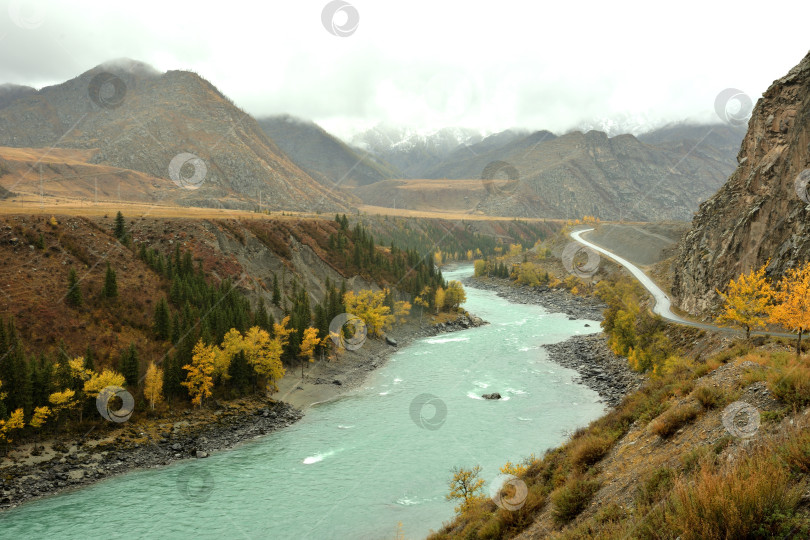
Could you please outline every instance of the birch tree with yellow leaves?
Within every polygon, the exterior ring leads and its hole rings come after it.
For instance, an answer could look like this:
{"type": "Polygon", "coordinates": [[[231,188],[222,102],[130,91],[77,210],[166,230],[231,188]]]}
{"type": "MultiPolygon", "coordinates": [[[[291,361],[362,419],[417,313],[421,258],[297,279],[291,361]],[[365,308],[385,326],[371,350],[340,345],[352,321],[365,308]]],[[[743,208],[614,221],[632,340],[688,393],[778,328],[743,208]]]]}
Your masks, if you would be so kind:
{"type": "Polygon", "coordinates": [[[765,275],[767,263],[756,271],[752,270],[747,274],[740,274],[739,278],[729,282],[726,293],[717,292],[724,302],[723,310],[717,321],[723,324],[732,324],[744,328],[746,332],[746,339],[750,338],[751,329],[765,328],[771,311],[771,302],[774,296],[774,291],[765,275]]]}
{"type": "Polygon", "coordinates": [[[182,367],[188,372],[187,379],[180,383],[187,388],[194,404],[201,407],[204,399],[212,395],[213,381],[214,363],[216,355],[216,347],[208,346],[204,344],[200,339],[195,346],[192,353],[192,362],[182,367]]]}
{"type": "Polygon", "coordinates": [[[810,261],[801,267],[788,269],[779,283],[774,297],[775,302],[770,315],[770,321],[783,327],[797,334],[796,353],[797,359],[800,355],[801,347],[802,333],[810,328],[810,261]]]}
{"type": "Polygon", "coordinates": [[[344,296],[344,302],[347,313],[354,315],[362,319],[366,326],[369,335],[380,337],[385,331],[389,329],[394,321],[394,317],[390,312],[390,308],[384,304],[385,298],[388,292],[387,289],[375,293],[370,290],[364,290],[356,294],[352,291],[347,292],[344,296]]]}
{"type": "Polygon", "coordinates": [[[314,358],[315,348],[323,342],[318,336],[318,329],[311,327],[305,329],[300,348],[299,356],[302,358],[301,365],[302,380],[304,377],[304,366],[306,362],[314,362],[314,358]]]}
{"type": "Polygon", "coordinates": [[[157,367],[154,362],[150,362],[146,372],[144,384],[144,396],[150,404],[151,409],[154,410],[156,404],[162,402],[163,398],[162,392],[163,388],[163,370],[157,367]]]}

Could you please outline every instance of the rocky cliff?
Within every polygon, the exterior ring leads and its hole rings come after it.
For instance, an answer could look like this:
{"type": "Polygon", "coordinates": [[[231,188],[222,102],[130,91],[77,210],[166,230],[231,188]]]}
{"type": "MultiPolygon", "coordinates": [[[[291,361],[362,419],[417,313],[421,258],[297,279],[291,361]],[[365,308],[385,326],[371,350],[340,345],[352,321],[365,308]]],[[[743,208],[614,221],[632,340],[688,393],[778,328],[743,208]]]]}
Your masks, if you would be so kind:
{"type": "Polygon", "coordinates": [[[810,198],[807,192],[807,179],[799,175],[810,166],[810,53],[784,77],[774,82],[758,101],[753,111],[738,158],[739,165],[727,182],[716,194],[702,204],[681,244],[674,268],[673,292],[680,307],[694,315],[713,308],[718,300],[715,290],[724,288],[729,280],[770,260],[768,274],[777,278],[785,269],[810,258],[810,198]]]}

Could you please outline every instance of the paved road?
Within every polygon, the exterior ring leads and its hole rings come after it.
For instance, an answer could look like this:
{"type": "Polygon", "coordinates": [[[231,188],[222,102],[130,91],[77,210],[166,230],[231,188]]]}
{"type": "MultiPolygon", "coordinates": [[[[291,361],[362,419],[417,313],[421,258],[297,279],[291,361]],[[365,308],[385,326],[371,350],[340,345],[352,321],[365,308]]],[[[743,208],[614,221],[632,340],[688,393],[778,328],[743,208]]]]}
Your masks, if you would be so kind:
{"type": "MultiPolygon", "coordinates": [[[[570,232],[570,237],[575,241],[611,259],[624,267],[648,290],[656,301],[652,311],[666,320],[684,325],[711,331],[727,333],[738,335],[745,335],[742,330],[702,323],[686,319],[678,315],[671,310],[671,301],[668,295],[655,284],[644,272],[631,262],[597,245],[582,238],[582,234],[595,230],[591,228],[570,232]]],[[[769,332],[752,332],[752,336],[756,334],[784,337],[795,338],[796,334],[769,332]]]]}

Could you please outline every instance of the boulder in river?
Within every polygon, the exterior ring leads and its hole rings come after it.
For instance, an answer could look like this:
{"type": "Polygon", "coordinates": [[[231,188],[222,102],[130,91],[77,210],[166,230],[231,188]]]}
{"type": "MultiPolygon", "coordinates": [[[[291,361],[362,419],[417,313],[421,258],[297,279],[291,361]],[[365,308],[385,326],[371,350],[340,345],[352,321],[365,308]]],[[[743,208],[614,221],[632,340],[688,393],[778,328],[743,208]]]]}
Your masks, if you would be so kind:
{"type": "Polygon", "coordinates": [[[487,399],[493,400],[497,400],[501,399],[501,395],[499,393],[495,392],[496,393],[484,394],[483,393],[482,398],[487,399]]]}

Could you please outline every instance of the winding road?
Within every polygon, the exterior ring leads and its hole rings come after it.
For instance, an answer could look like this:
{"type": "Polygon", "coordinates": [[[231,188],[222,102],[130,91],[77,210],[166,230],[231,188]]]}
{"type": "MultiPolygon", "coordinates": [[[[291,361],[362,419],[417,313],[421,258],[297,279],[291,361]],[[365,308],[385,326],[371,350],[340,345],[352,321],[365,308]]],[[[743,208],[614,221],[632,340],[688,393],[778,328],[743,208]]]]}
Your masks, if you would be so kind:
{"type": "MultiPolygon", "coordinates": [[[[626,268],[650,293],[656,301],[652,311],[664,319],[672,322],[705,330],[740,335],[745,333],[741,330],[702,323],[683,318],[672,311],[672,304],[668,295],[661,289],[639,268],[629,261],[591,242],[582,238],[582,234],[593,231],[593,227],[572,232],[568,235],[575,241],[607,257],[626,268]]],[[[752,331],[750,335],[765,335],[782,337],[795,338],[796,334],[788,333],[752,331]]]]}

